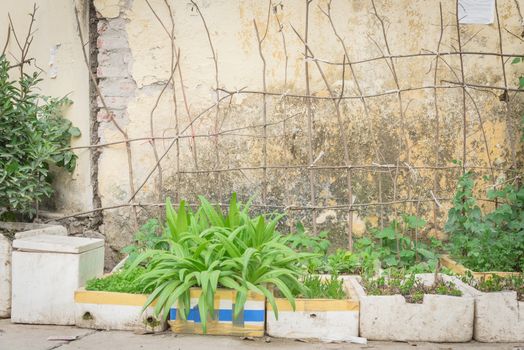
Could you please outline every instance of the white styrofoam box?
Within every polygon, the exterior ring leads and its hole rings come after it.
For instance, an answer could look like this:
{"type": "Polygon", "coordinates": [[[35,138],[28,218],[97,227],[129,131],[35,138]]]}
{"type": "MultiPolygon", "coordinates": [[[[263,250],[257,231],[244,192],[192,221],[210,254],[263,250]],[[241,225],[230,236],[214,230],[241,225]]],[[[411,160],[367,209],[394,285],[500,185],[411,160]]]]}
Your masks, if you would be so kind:
{"type": "MultiPolygon", "coordinates": [[[[361,284],[359,277],[351,277],[346,281],[352,285],[360,301],[360,336],[372,340],[405,341],[458,342],[466,342],[471,340],[473,335],[474,307],[474,298],[463,283],[446,275],[440,275],[444,281],[453,281],[463,293],[461,297],[444,295],[425,294],[421,304],[407,303],[403,295],[368,296],[361,284]]],[[[418,278],[428,285],[434,282],[434,274],[418,274],[418,278]]]]}
{"type": "Polygon", "coordinates": [[[283,338],[302,339],[317,339],[323,341],[350,341],[358,337],[359,317],[359,306],[358,301],[351,300],[315,299],[295,299],[296,307],[294,312],[286,299],[277,299],[278,317],[278,321],[274,314],[273,309],[268,302],[266,306],[267,310],[267,332],[270,336],[283,338]]]}
{"type": "Polygon", "coordinates": [[[152,305],[142,312],[142,309],[147,299],[148,295],[98,291],[89,291],[82,289],[75,291],[75,322],[76,326],[86,328],[110,330],[124,330],[152,332],[159,332],[165,330],[167,323],[155,316],[153,311],[154,307],[152,305]]]}
{"type": "MultiPolygon", "coordinates": [[[[11,261],[12,241],[8,238],[1,234],[0,235],[0,318],[6,318],[10,317],[11,311],[11,261]]],[[[0,229],[6,229],[12,231],[16,231],[15,235],[15,239],[45,234],[56,235],[67,235],[67,230],[64,226],[54,225],[40,224],[13,222],[0,222],[0,229]]]]}
{"type": "MultiPolygon", "coordinates": [[[[278,311],[278,321],[275,316],[270,302],[266,302],[267,316],[267,333],[271,336],[284,338],[301,339],[315,339],[323,341],[355,341],[359,333],[359,303],[355,297],[355,293],[349,284],[345,283],[344,288],[348,298],[343,300],[325,299],[295,299],[295,312],[288,301],[282,298],[277,298],[276,300],[278,311]]],[[[327,274],[321,277],[328,278],[327,274]]],[[[340,278],[345,280],[348,276],[340,278]]]]}
{"type": "Polygon", "coordinates": [[[11,321],[17,323],[53,324],[60,325],[73,325],[75,321],[75,313],[74,292],[89,279],[103,275],[104,255],[103,240],[86,238],[42,235],[13,240],[12,265],[12,300],[11,321]]]}
{"type": "Polygon", "coordinates": [[[468,291],[474,296],[475,300],[474,339],[481,342],[524,342],[524,302],[518,301],[516,291],[482,292],[468,285],[467,284],[468,291]]]}

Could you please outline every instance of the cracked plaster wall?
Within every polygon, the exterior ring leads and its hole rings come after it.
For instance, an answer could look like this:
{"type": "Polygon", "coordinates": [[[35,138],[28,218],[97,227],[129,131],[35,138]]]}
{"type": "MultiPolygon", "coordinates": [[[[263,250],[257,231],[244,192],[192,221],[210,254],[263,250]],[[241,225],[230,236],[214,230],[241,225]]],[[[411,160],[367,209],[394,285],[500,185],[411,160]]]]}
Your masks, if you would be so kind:
{"type": "MultiPolygon", "coordinates": [[[[151,135],[151,111],[170,76],[173,55],[170,38],[171,20],[166,2],[171,7],[174,23],[175,45],[179,52],[184,91],[177,71],[164,91],[153,114],[153,132],[155,136],[173,136],[189,124],[183,97],[185,91],[191,119],[215,103],[215,70],[206,31],[196,9],[190,1],[150,0],[151,9],[145,0],[94,0],[98,16],[98,73],[100,88],[117,120],[132,139],[151,135]]],[[[395,94],[367,99],[369,113],[368,117],[359,98],[342,101],[343,126],[338,125],[333,103],[326,100],[313,100],[313,159],[323,154],[316,165],[343,165],[344,159],[339,130],[347,135],[351,164],[395,164],[400,153],[400,163],[418,166],[435,164],[436,116],[432,89],[407,91],[402,94],[404,121],[400,117],[398,98],[395,94]],[[399,137],[408,142],[400,147],[399,137]]],[[[217,174],[196,173],[176,175],[177,163],[181,171],[249,167],[260,167],[263,162],[263,140],[262,127],[226,133],[218,138],[218,159],[215,138],[184,138],[168,152],[162,162],[163,176],[162,197],[178,195],[193,202],[200,193],[222,203],[233,190],[245,198],[255,195],[257,204],[261,202],[263,177],[260,169],[224,172],[217,174]]],[[[268,3],[264,1],[203,0],[197,2],[205,18],[218,59],[219,87],[234,91],[239,89],[262,91],[262,68],[253,21],[255,19],[262,36],[266,29],[268,3]]],[[[305,1],[274,1],[276,8],[269,13],[269,25],[262,48],[267,64],[267,91],[305,94],[304,48],[291,26],[303,35],[305,23],[305,1]],[[288,59],[284,48],[277,19],[282,23],[288,59]]],[[[393,54],[403,54],[436,51],[440,35],[438,2],[418,0],[379,1],[375,2],[380,15],[385,17],[389,45],[393,54]]],[[[303,99],[267,97],[267,165],[308,165],[307,106],[303,99]]],[[[522,156],[515,126],[522,109],[519,97],[512,94],[509,108],[492,92],[470,90],[480,112],[492,163],[499,167],[508,167],[515,161],[521,165],[522,156]]],[[[351,62],[379,56],[385,47],[379,22],[373,15],[370,1],[351,0],[332,2],[333,23],[344,40],[351,62]]],[[[440,122],[440,140],[438,151],[441,165],[450,165],[462,156],[462,97],[460,89],[439,89],[437,99],[440,122]]],[[[129,200],[128,162],[124,143],[102,148],[98,166],[99,195],[103,206],[119,205],[129,200]]],[[[268,169],[268,203],[278,205],[308,205],[310,196],[307,169],[268,169]]],[[[263,119],[262,95],[240,94],[222,104],[218,116],[219,131],[260,125],[263,119]]],[[[316,57],[329,61],[342,62],[343,51],[320,7],[326,10],[328,1],[312,1],[309,22],[309,44],[316,57]]],[[[354,203],[378,202],[380,187],[383,202],[393,199],[393,174],[357,170],[352,171],[354,203]]],[[[348,203],[344,169],[317,170],[314,185],[318,205],[334,206],[348,203]]],[[[432,56],[397,59],[395,63],[401,88],[432,86],[435,64],[432,56]]],[[[501,59],[495,56],[464,56],[466,82],[474,84],[503,86],[501,59]]],[[[384,59],[353,66],[364,94],[374,94],[397,89],[392,75],[384,59]]],[[[517,5],[524,9],[524,1],[502,0],[499,5],[504,53],[523,52],[522,40],[508,33],[522,33],[523,28],[517,5]]],[[[129,242],[134,227],[130,209],[104,211],[103,232],[115,252],[129,242]]],[[[499,52],[497,23],[489,25],[462,25],[461,36],[465,51],[499,52]]],[[[431,198],[435,170],[402,171],[399,176],[397,198],[431,198]]],[[[475,104],[467,100],[468,166],[488,166],[488,160],[475,104]]],[[[131,143],[135,187],[141,184],[155,163],[152,145],[147,139],[131,143]]],[[[332,229],[335,244],[347,245],[344,229],[347,211],[331,209],[316,211],[318,228],[332,229]]],[[[368,225],[377,225],[381,215],[385,220],[392,215],[393,207],[388,205],[381,211],[378,207],[362,208],[353,217],[355,234],[362,234],[368,225]]],[[[453,0],[442,2],[445,28],[440,51],[454,51],[457,47],[453,0]]],[[[426,233],[440,236],[449,203],[443,201],[434,223],[432,203],[421,203],[418,210],[430,220],[426,233]]],[[[210,109],[181,135],[206,135],[216,131],[216,109],[210,109]]],[[[450,67],[459,73],[460,63],[457,56],[445,56],[439,62],[437,85],[444,80],[458,81],[450,67]]],[[[122,137],[102,110],[98,115],[100,143],[120,141],[122,137]]],[[[439,171],[437,196],[449,198],[454,192],[458,171],[439,171]]],[[[142,203],[158,203],[158,178],[154,174],[135,198],[142,203]]],[[[309,66],[312,95],[324,97],[329,94],[315,65],[312,61],[309,66]]],[[[338,93],[342,86],[342,66],[321,64],[331,87],[338,93]]],[[[520,67],[506,63],[508,86],[515,87],[520,67]]],[[[287,225],[298,218],[311,225],[311,212],[292,210],[287,225]]],[[[344,84],[346,95],[357,95],[355,82],[347,69],[344,84]]],[[[140,223],[157,212],[149,206],[138,210],[140,223]]],[[[159,140],[156,145],[160,156],[169,147],[170,140],[159,140]]],[[[414,206],[397,206],[398,210],[416,211],[414,206]]]]}

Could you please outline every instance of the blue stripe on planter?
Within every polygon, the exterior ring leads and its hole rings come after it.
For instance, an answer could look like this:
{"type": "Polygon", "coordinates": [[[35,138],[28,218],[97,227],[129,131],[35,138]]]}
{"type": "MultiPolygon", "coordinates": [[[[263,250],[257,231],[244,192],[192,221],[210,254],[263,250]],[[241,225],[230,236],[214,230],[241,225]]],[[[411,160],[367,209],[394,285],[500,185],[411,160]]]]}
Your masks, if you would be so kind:
{"type": "MultiPolygon", "coordinates": [[[[244,322],[263,322],[264,320],[264,314],[265,314],[264,310],[244,310],[243,314],[243,318],[244,322]]],[[[224,310],[219,310],[219,320],[222,321],[233,321],[233,310],[229,309],[222,309],[224,310]]]]}
{"type": "MultiPolygon", "coordinates": [[[[243,318],[244,322],[263,322],[264,320],[265,314],[264,310],[244,310],[243,314],[243,318]]],[[[218,321],[233,321],[233,310],[229,309],[222,309],[218,311],[218,321]]],[[[200,323],[201,321],[198,306],[196,306],[190,310],[187,320],[192,321],[196,323],[200,323]]],[[[169,318],[171,320],[177,320],[177,308],[171,308],[169,318]]]]}

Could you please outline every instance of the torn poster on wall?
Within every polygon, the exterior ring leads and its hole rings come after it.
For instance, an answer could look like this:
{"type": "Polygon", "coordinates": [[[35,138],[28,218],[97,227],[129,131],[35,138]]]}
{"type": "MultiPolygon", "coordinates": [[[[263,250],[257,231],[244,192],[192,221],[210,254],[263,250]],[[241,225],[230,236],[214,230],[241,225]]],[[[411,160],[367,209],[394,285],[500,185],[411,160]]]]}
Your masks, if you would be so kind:
{"type": "Polygon", "coordinates": [[[458,9],[458,16],[460,24],[491,24],[494,20],[495,0],[459,0],[458,9]]]}

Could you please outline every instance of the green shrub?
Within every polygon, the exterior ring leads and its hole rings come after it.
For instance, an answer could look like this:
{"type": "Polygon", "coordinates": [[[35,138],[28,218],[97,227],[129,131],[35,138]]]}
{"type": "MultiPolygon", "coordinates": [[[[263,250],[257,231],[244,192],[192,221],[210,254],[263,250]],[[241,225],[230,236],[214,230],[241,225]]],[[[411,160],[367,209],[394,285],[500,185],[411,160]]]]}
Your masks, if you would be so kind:
{"type": "Polygon", "coordinates": [[[139,255],[141,253],[148,249],[160,249],[167,250],[168,246],[161,234],[162,227],[161,226],[157,219],[150,219],[134,234],[133,243],[123,248],[122,252],[128,255],[125,264],[126,267],[130,266],[139,255]]]}
{"type": "Polygon", "coordinates": [[[377,266],[384,269],[399,268],[404,269],[410,272],[418,273],[435,271],[439,256],[437,252],[441,246],[441,242],[437,239],[431,238],[426,243],[421,240],[413,240],[406,234],[423,228],[426,223],[422,218],[415,216],[403,214],[401,223],[394,219],[388,226],[382,229],[371,229],[371,235],[358,239],[355,245],[355,250],[361,257],[362,266],[361,273],[369,275],[374,275],[377,271],[377,266]]]}
{"type": "Polygon", "coordinates": [[[308,257],[304,262],[309,273],[328,273],[328,250],[331,244],[328,238],[328,232],[324,231],[319,232],[318,235],[312,235],[306,230],[301,222],[297,222],[295,229],[295,231],[286,236],[286,244],[295,251],[306,252],[314,254],[316,255],[312,257],[308,257]]]}
{"type": "Polygon", "coordinates": [[[487,194],[489,199],[498,201],[498,206],[490,212],[485,214],[481,211],[473,194],[473,190],[475,183],[473,173],[467,172],[460,179],[452,202],[453,206],[448,213],[448,220],[444,229],[450,234],[450,243],[447,247],[452,256],[468,268],[477,271],[524,271],[524,188],[517,183],[505,185],[499,189],[490,189],[487,194]]]}
{"type": "Polygon", "coordinates": [[[36,73],[31,75],[25,74],[16,81],[11,80],[9,76],[10,63],[4,56],[0,56],[0,213],[6,212],[11,215],[18,214],[31,216],[35,211],[35,206],[45,198],[50,197],[53,192],[49,170],[51,163],[70,172],[74,170],[77,157],[73,152],[63,150],[69,146],[71,137],[80,135],[79,129],[72,126],[70,122],[62,117],[62,109],[72,102],[65,97],[60,99],[44,96],[37,93],[37,85],[41,80],[36,73]]]}

